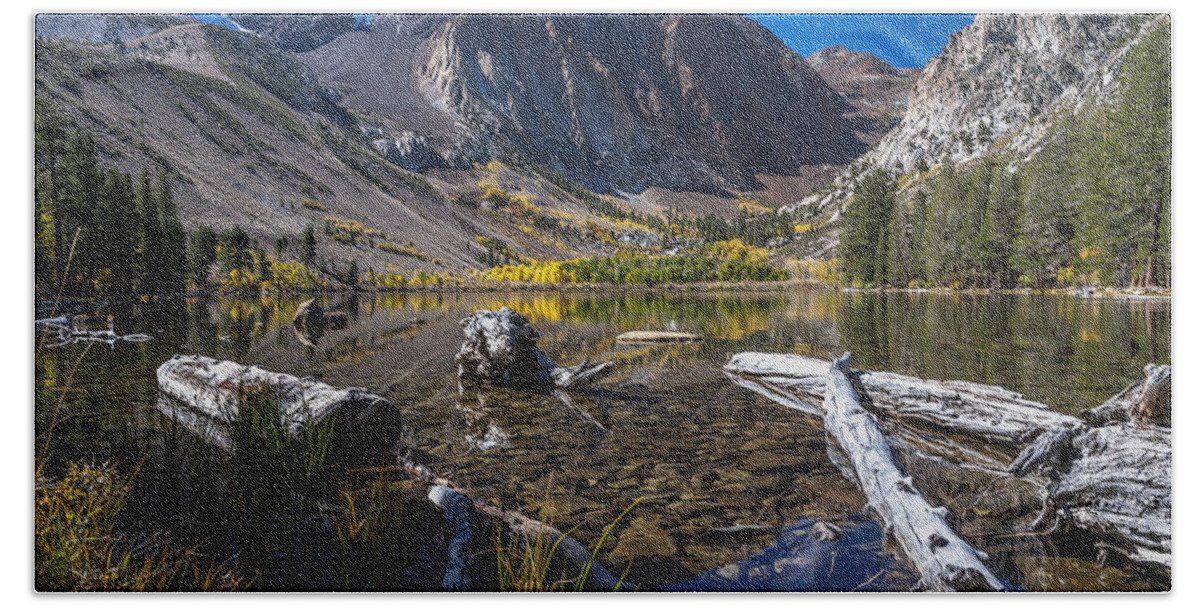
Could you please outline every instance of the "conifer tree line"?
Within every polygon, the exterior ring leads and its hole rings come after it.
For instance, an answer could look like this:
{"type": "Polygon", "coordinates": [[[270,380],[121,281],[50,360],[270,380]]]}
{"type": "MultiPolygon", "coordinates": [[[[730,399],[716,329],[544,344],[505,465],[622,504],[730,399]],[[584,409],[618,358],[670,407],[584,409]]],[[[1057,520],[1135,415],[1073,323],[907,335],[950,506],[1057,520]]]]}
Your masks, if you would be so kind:
{"type": "Polygon", "coordinates": [[[91,134],[68,130],[64,119],[39,101],[35,106],[35,278],[38,288],[51,293],[60,288],[65,295],[127,299],[137,294],[177,294],[185,290],[186,266],[186,238],[170,188],[170,174],[161,167],[152,179],[149,170],[144,168],[135,183],[129,174],[98,166],[96,144],[91,134]]]}
{"type": "Polygon", "coordinates": [[[1095,105],[1056,116],[1043,149],[1019,169],[1007,158],[988,155],[965,167],[944,160],[929,185],[904,202],[897,202],[895,176],[880,169],[863,175],[842,219],[843,231],[838,252],[842,272],[848,279],[870,285],[996,287],[1049,287],[1082,284],[1139,287],[1170,286],[1171,94],[1169,29],[1163,26],[1130,49],[1120,75],[1117,102],[1095,105]]]}

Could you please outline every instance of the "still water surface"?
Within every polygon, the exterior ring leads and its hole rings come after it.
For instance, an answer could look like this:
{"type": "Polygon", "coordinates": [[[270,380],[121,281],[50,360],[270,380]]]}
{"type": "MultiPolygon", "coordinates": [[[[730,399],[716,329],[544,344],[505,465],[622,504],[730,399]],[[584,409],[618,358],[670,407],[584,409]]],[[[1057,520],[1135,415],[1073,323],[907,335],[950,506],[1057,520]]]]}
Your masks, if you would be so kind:
{"type": "MultiPolygon", "coordinates": [[[[1166,300],[1104,300],[1038,295],[954,295],[803,290],[789,292],[711,293],[615,292],[325,295],[322,306],[349,313],[348,328],[308,337],[296,334],[290,321],[301,298],[218,298],[149,304],[113,311],[117,333],[148,333],[152,342],[67,347],[40,352],[36,363],[37,427],[44,431],[60,402],[52,458],[130,461],[129,437],[163,432],[153,370],[174,353],[198,353],[345,386],[360,385],[389,398],[401,410],[403,447],[429,455],[456,481],[496,504],[542,514],[563,529],[582,523],[577,532],[588,545],[630,502],[642,497],[600,557],[646,584],[693,589],[723,586],[747,589],[815,588],[905,589],[913,576],[891,557],[876,528],[857,517],[863,496],[831,463],[821,421],[732,385],[720,369],[733,353],[752,350],[829,357],[853,350],[857,368],[1002,385],[1067,413],[1095,406],[1137,378],[1146,363],[1170,364],[1171,303],[1166,300]],[[566,403],[552,396],[458,386],[453,358],[462,338],[459,320],[478,309],[507,305],[531,318],[548,358],[565,366],[586,359],[616,361],[614,374],[566,403]],[[614,338],[626,330],[689,330],[705,337],[698,345],[620,346],[614,338]],[[845,524],[849,540],[824,548],[788,541],[817,519],[845,524]],[[851,574],[820,583],[795,578],[794,563],[836,564],[839,549],[851,574]]],[[[963,535],[994,555],[989,565],[1014,584],[1027,589],[1138,588],[1145,583],[1114,567],[1097,568],[1087,550],[1018,535],[1039,504],[1032,485],[972,475],[927,463],[907,463],[929,479],[921,489],[956,512],[963,535]]],[[[171,505],[144,506],[148,521],[171,530],[205,515],[169,516],[171,505]]],[[[392,454],[363,454],[363,460],[387,464],[392,454]]]]}

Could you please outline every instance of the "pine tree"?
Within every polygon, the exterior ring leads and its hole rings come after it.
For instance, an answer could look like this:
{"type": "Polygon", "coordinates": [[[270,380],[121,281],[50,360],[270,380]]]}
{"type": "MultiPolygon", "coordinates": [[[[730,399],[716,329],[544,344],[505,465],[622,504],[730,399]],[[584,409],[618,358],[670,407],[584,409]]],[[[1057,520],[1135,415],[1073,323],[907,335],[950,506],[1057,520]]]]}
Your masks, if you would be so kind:
{"type": "Polygon", "coordinates": [[[151,181],[147,169],[142,170],[134,196],[135,205],[141,229],[139,253],[140,257],[138,282],[140,293],[154,293],[163,288],[163,272],[165,264],[164,246],[161,223],[157,206],[152,193],[151,181]]]}
{"type": "Polygon", "coordinates": [[[228,230],[222,233],[220,237],[220,243],[221,249],[218,260],[222,272],[228,272],[234,269],[242,270],[250,267],[250,257],[249,253],[250,243],[249,235],[238,225],[236,224],[228,230]]]}
{"type": "Polygon", "coordinates": [[[74,248],[74,255],[64,289],[66,293],[81,295],[92,292],[92,280],[97,269],[93,247],[97,239],[92,228],[92,212],[96,205],[96,196],[100,189],[102,177],[95,158],[95,142],[89,134],[76,132],[67,137],[58,169],[60,181],[57,186],[57,195],[52,204],[52,220],[59,235],[56,248],[59,268],[64,270],[77,231],[79,236],[74,248]]]}
{"type": "Polygon", "coordinates": [[[926,248],[926,228],[929,215],[928,194],[923,190],[917,192],[914,198],[914,204],[911,214],[910,247],[911,267],[912,279],[923,282],[926,278],[927,257],[926,248]]]}
{"type": "Polygon", "coordinates": [[[989,285],[995,287],[1008,287],[1014,285],[1014,277],[1010,265],[1017,228],[1019,196],[1019,181],[1016,175],[1008,170],[1003,164],[998,164],[995,168],[985,212],[976,238],[975,249],[982,278],[989,285]]]}
{"type": "Polygon", "coordinates": [[[313,265],[316,259],[316,245],[315,232],[313,227],[310,223],[305,229],[303,237],[303,245],[301,257],[301,261],[308,266],[313,265]]]}
{"type": "Polygon", "coordinates": [[[204,286],[207,280],[210,268],[216,260],[217,235],[212,228],[204,224],[200,224],[193,232],[190,240],[188,258],[190,275],[198,286],[204,286]]]}
{"type": "Polygon", "coordinates": [[[978,238],[988,211],[988,205],[992,192],[992,185],[996,164],[992,158],[985,156],[977,164],[967,185],[962,207],[962,221],[955,239],[959,244],[964,255],[962,274],[962,279],[968,279],[972,285],[979,287],[983,279],[985,260],[988,254],[982,241],[978,238]]]}
{"type": "Polygon", "coordinates": [[[886,258],[888,262],[888,271],[884,282],[897,286],[905,286],[914,278],[912,254],[912,230],[909,210],[905,204],[896,204],[888,228],[888,244],[886,258]]]}
{"type": "Polygon", "coordinates": [[[1158,285],[1169,279],[1172,115],[1171,102],[1171,55],[1169,26],[1162,25],[1130,49],[1119,77],[1120,97],[1112,117],[1114,153],[1125,177],[1114,189],[1121,203],[1121,227],[1130,240],[1131,259],[1137,262],[1130,275],[1138,284],[1149,286],[1158,285]]]}
{"type": "Polygon", "coordinates": [[[161,228],[163,244],[163,261],[165,266],[162,275],[161,293],[178,294],[185,290],[187,270],[186,234],[178,215],[178,210],[170,186],[170,174],[165,168],[160,168],[155,183],[153,198],[161,228]]]}
{"type": "Polygon", "coordinates": [[[948,284],[960,280],[965,265],[963,259],[963,245],[959,238],[964,221],[964,207],[965,190],[954,165],[946,158],[932,186],[932,194],[928,204],[924,238],[922,243],[928,280],[936,284],[948,284]]]}
{"type": "Polygon", "coordinates": [[[64,237],[61,224],[54,221],[55,209],[61,177],[59,167],[66,143],[66,123],[60,114],[49,104],[39,97],[35,97],[35,215],[35,283],[45,286],[58,285],[64,280],[64,267],[66,260],[63,244],[64,237]]]}
{"type": "Polygon", "coordinates": [[[1040,288],[1050,286],[1058,270],[1070,266],[1077,257],[1073,246],[1078,202],[1085,193],[1078,156],[1086,144],[1080,135],[1079,118],[1069,113],[1057,117],[1043,148],[1020,172],[1021,199],[1017,234],[1011,265],[1016,272],[1027,279],[1029,285],[1040,288]]]}
{"type": "Polygon", "coordinates": [[[92,238],[88,246],[95,264],[94,288],[100,295],[122,300],[129,299],[133,293],[133,283],[137,261],[134,229],[133,198],[128,176],[122,174],[113,167],[106,171],[92,216],[92,238]]]}
{"type": "Polygon", "coordinates": [[[896,182],[891,175],[881,170],[875,170],[863,177],[842,219],[843,231],[839,247],[839,257],[846,276],[869,284],[886,282],[888,274],[888,228],[895,205],[896,182]]]}

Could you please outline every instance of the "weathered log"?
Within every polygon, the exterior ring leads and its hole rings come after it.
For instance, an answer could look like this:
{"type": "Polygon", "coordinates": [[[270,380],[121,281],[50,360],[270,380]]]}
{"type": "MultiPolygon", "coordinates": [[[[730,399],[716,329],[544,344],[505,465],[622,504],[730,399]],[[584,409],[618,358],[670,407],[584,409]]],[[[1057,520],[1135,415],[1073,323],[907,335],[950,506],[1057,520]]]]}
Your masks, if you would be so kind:
{"type": "Polygon", "coordinates": [[[629,331],[618,335],[615,339],[619,342],[630,342],[639,343],[646,342],[651,343],[698,342],[703,339],[700,335],[691,333],[675,331],[629,331]]]}
{"type": "Polygon", "coordinates": [[[530,539],[543,539],[548,546],[556,546],[556,553],[583,571],[586,567],[588,574],[587,581],[589,588],[597,590],[609,590],[632,591],[637,587],[616,577],[598,562],[594,561],[587,548],[569,535],[546,523],[536,520],[517,512],[498,508],[475,499],[448,479],[438,476],[425,466],[406,462],[401,465],[410,475],[447,489],[435,491],[432,487],[428,498],[444,510],[454,494],[469,498],[477,511],[504,524],[514,533],[530,539]]]}
{"type": "Polygon", "coordinates": [[[548,360],[536,344],[539,334],[530,326],[527,318],[506,306],[496,311],[481,310],[461,321],[465,339],[456,357],[459,377],[493,385],[512,385],[536,388],[555,386],[564,389],[581,387],[601,377],[611,370],[612,361],[592,366],[588,360],[572,367],[561,367],[548,360]]]}
{"type": "Polygon", "coordinates": [[[1171,431],[1169,427],[1171,395],[1171,367],[1151,364],[1144,367],[1145,378],[1130,385],[1100,406],[1082,413],[1089,423],[1105,425],[1098,428],[1089,428],[1081,424],[1045,433],[1018,456],[1011,469],[1016,475],[1035,469],[1049,479],[1044,512],[1047,526],[1058,530],[1069,524],[1109,537],[1104,551],[1114,550],[1134,561],[1171,567],[1171,431]]]}
{"type": "Polygon", "coordinates": [[[913,480],[902,473],[893,460],[888,442],[879,428],[873,415],[865,410],[848,376],[850,356],[848,352],[830,365],[824,407],[825,427],[847,454],[872,511],[881,519],[885,529],[898,543],[904,553],[921,574],[919,588],[938,591],[1003,591],[1004,586],[981,561],[977,552],[957,535],[945,521],[947,510],[943,507],[933,508],[913,485],[913,480]]]}
{"type": "Polygon", "coordinates": [[[1074,438],[1072,447],[1080,454],[1058,478],[1048,484],[1047,506],[1073,526],[1105,535],[1111,539],[1111,546],[1134,561],[1156,563],[1169,568],[1171,563],[1171,429],[1161,427],[1145,427],[1126,422],[1085,431],[1074,438]]]}
{"type": "Polygon", "coordinates": [[[161,392],[185,405],[222,423],[230,423],[237,415],[238,407],[248,390],[268,389],[277,401],[281,419],[293,434],[299,432],[305,424],[318,424],[336,411],[341,421],[362,422],[372,417],[379,410],[393,407],[386,399],[357,387],[338,389],[309,377],[302,378],[198,355],[176,355],[157,368],[157,380],[161,392]]]}
{"type": "Polygon", "coordinates": [[[1130,420],[1137,423],[1169,426],[1171,415],[1171,366],[1150,364],[1143,368],[1144,378],[1131,384],[1101,405],[1083,412],[1081,416],[1091,425],[1100,426],[1113,422],[1130,420]]]}
{"type": "MultiPolygon", "coordinates": [[[[880,372],[859,372],[854,375],[869,400],[863,407],[897,423],[888,428],[897,446],[926,456],[953,454],[952,460],[965,467],[978,467],[992,474],[1034,475],[1045,490],[1044,515],[1034,527],[1061,531],[1071,525],[1105,536],[1105,552],[1117,551],[1140,563],[1170,567],[1171,444],[1170,428],[1170,366],[1147,365],[1144,379],[1132,384],[1100,406],[1082,413],[1082,418],[1056,413],[1003,388],[964,382],[937,382],[880,372]],[[1023,449],[1010,461],[991,447],[998,444],[1023,449]],[[930,426],[946,432],[943,438],[929,432],[930,426]]],[[[726,369],[733,381],[779,403],[819,415],[828,415],[815,397],[829,384],[819,374],[823,361],[788,355],[744,353],[735,355],[726,369]]]]}
{"type": "Polygon", "coordinates": [[[1016,457],[1008,468],[1009,472],[1019,477],[1035,471],[1051,477],[1058,471],[1065,470],[1078,455],[1074,450],[1073,441],[1083,428],[1083,424],[1071,424],[1044,431],[1016,457]]]}
{"type": "MultiPolygon", "coordinates": [[[[962,381],[934,381],[886,372],[862,371],[854,374],[864,393],[867,408],[876,414],[907,423],[923,423],[947,430],[1014,446],[1021,446],[1044,431],[1078,423],[1077,418],[1052,411],[1043,404],[1025,399],[1021,394],[995,386],[962,381]]],[[[739,353],[725,367],[725,371],[754,377],[754,381],[770,388],[775,393],[792,394],[792,401],[822,402],[825,389],[826,362],[820,359],[791,355],[756,353],[739,353]]],[[[784,403],[795,408],[795,403],[784,403]]]]}
{"type": "Polygon", "coordinates": [[[447,591],[470,591],[470,581],[466,574],[468,559],[467,550],[474,536],[474,527],[472,507],[472,501],[465,496],[445,486],[435,484],[430,487],[428,499],[442,509],[447,524],[451,531],[451,536],[447,548],[447,565],[443,578],[443,589],[447,591]]]}

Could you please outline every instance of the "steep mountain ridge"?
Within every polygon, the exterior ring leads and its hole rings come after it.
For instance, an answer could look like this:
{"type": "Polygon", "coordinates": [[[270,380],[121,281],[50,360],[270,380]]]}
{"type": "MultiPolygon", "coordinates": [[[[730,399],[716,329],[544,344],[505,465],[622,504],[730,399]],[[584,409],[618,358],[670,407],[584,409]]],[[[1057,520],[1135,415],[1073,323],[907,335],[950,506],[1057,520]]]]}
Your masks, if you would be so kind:
{"type": "Polygon", "coordinates": [[[944,162],[964,163],[1001,149],[1026,159],[1039,149],[1049,123],[1057,111],[1074,111],[1084,100],[1103,101],[1114,93],[1122,58],[1136,40],[1153,25],[1148,16],[1128,14],[980,14],[976,21],[951,37],[943,52],[928,61],[913,89],[902,121],[827,187],[788,209],[806,209],[815,216],[837,212],[853,194],[854,182],[870,168],[880,168],[903,175],[944,162]]]}
{"type": "Polygon", "coordinates": [[[377,17],[368,33],[350,33],[303,56],[326,80],[347,87],[346,103],[399,120],[398,111],[409,110],[429,124],[430,110],[448,112],[456,121],[450,129],[443,120],[430,140],[454,137],[457,150],[447,154],[466,162],[485,162],[499,151],[512,150],[598,191],[640,192],[652,186],[697,191],[747,190],[757,186],[755,173],[795,175],[806,165],[845,164],[863,150],[842,114],[850,109],[802,59],[761,26],[746,17],[723,15],[551,15],[488,15],[420,16],[377,17]],[[358,55],[342,62],[351,37],[357,46],[375,48],[375,57],[358,55]],[[429,105],[421,109],[407,80],[416,69],[419,89],[429,105]],[[386,101],[390,85],[400,102],[386,101]],[[374,72],[386,85],[370,84],[374,72]],[[380,67],[369,71],[367,61],[380,67]]]}
{"type": "MultiPolygon", "coordinates": [[[[71,125],[95,136],[102,163],[135,175],[147,166],[169,168],[181,216],[188,230],[203,222],[220,230],[238,224],[265,243],[282,236],[295,243],[307,224],[322,224],[326,215],[359,221],[444,262],[449,267],[474,264],[473,234],[494,234],[485,222],[455,211],[429,181],[397,168],[373,151],[368,140],[336,119],[349,116],[302,72],[278,72],[268,75],[247,73],[250,58],[270,55],[270,46],[251,45],[242,56],[221,42],[228,35],[243,36],[213,25],[181,25],[129,42],[123,54],[108,46],[60,40],[39,41],[36,48],[35,91],[39,103],[48,105],[71,125]],[[300,204],[305,198],[317,202],[311,209],[300,204]],[[272,89],[289,93],[277,98],[272,89]]],[[[373,248],[345,248],[336,257],[356,259],[381,269],[390,265],[438,269],[426,259],[397,257],[373,248]]],[[[277,50],[271,61],[297,69],[303,65],[277,50]]],[[[322,236],[332,257],[338,244],[322,236]]]]}

